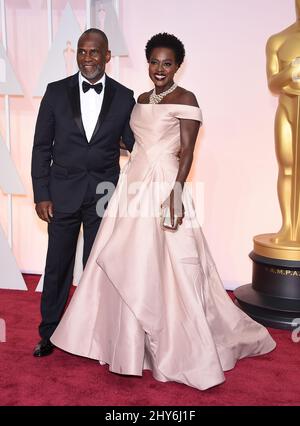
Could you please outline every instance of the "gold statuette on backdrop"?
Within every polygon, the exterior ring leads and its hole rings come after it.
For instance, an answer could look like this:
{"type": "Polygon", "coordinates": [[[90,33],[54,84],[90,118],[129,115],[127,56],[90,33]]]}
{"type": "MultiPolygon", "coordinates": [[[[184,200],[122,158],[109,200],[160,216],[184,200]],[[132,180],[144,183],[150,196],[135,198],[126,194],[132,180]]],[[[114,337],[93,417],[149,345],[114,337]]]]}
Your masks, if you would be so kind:
{"type": "Polygon", "coordinates": [[[254,252],[262,256],[295,261],[300,261],[300,0],[295,0],[297,16],[297,21],[292,25],[269,38],[266,49],[267,59],[267,72],[269,89],[275,94],[279,95],[278,106],[275,119],[275,140],[276,154],[279,168],[277,188],[279,201],[282,217],[282,226],[277,234],[267,234],[254,237],[254,252]]]}
{"type": "Polygon", "coordinates": [[[275,141],[276,153],[279,167],[278,182],[278,194],[282,217],[282,226],[277,234],[265,234],[254,237],[254,249],[249,255],[252,262],[252,282],[235,289],[236,304],[255,320],[267,326],[283,329],[293,329],[300,324],[300,128],[300,0],[295,0],[297,15],[297,20],[294,24],[277,34],[270,37],[267,43],[267,72],[269,88],[275,94],[279,95],[278,106],[275,119],[275,141]]]}

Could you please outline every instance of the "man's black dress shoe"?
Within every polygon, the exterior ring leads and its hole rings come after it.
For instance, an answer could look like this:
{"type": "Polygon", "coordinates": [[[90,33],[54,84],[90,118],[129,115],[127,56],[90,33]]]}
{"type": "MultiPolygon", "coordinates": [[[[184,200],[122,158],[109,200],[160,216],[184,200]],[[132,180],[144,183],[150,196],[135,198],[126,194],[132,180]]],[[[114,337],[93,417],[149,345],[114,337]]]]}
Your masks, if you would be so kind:
{"type": "Polygon", "coordinates": [[[37,357],[41,357],[49,355],[53,352],[54,348],[54,346],[49,339],[42,339],[37,345],[33,353],[33,356],[37,357]]]}

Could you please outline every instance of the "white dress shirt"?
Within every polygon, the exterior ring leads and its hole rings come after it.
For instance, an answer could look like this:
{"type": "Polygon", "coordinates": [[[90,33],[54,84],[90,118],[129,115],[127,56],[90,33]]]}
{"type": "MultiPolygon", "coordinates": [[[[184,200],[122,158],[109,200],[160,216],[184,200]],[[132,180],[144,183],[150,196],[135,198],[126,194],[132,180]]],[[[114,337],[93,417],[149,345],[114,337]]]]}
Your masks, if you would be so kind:
{"type": "Polygon", "coordinates": [[[81,73],[79,73],[80,99],[82,120],[88,142],[90,142],[92,136],[100,113],[102,107],[104,94],[106,77],[104,73],[103,77],[95,84],[97,84],[101,82],[103,86],[102,92],[99,94],[93,89],[88,90],[85,94],[83,91],[82,86],[83,81],[85,81],[90,84],[91,84],[88,80],[83,77],[81,73]]]}

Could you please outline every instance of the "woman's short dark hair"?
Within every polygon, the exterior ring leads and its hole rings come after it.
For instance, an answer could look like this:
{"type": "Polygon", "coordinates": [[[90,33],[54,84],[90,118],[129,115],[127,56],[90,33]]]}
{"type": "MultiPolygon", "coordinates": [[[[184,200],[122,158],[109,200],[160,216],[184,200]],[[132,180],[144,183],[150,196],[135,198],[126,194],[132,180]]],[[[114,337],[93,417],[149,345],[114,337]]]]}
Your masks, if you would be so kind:
{"type": "Polygon", "coordinates": [[[147,42],[145,50],[146,54],[147,61],[150,62],[151,53],[154,48],[160,47],[164,47],[173,50],[175,57],[176,64],[179,66],[182,64],[185,56],[185,49],[183,44],[177,37],[172,34],[166,33],[160,33],[155,35],[147,42]]]}

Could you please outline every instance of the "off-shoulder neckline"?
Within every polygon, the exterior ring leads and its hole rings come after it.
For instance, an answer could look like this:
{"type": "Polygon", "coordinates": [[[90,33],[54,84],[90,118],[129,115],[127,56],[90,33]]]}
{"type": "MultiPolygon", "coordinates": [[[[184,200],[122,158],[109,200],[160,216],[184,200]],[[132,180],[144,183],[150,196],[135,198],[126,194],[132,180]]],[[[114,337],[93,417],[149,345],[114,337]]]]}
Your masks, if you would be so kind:
{"type": "Polygon", "coordinates": [[[184,104],[162,103],[154,104],[146,103],[142,103],[136,102],[136,105],[145,105],[160,106],[165,105],[163,106],[168,106],[185,107],[189,107],[199,109],[201,108],[197,106],[188,105],[184,104]]]}

